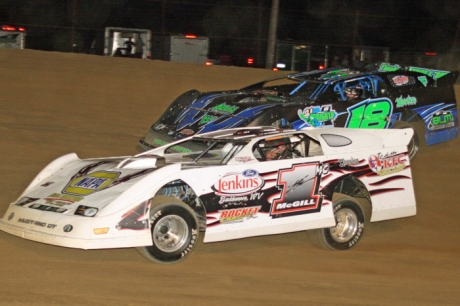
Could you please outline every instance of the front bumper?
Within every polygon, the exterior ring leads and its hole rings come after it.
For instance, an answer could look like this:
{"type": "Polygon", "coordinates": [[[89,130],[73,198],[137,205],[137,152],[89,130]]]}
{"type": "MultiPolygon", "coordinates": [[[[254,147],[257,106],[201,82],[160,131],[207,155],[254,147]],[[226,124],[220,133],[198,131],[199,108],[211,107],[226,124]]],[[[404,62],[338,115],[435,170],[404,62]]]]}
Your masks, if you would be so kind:
{"type": "Polygon", "coordinates": [[[0,218],[0,230],[15,236],[29,240],[47,244],[65,247],[83,249],[101,249],[116,248],[137,247],[151,245],[152,243],[149,230],[139,231],[131,231],[127,236],[126,234],[118,236],[110,235],[99,235],[90,238],[78,237],[72,237],[60,234],[48,233],[38,230],[27,228],[7,222],[0,218]]]}

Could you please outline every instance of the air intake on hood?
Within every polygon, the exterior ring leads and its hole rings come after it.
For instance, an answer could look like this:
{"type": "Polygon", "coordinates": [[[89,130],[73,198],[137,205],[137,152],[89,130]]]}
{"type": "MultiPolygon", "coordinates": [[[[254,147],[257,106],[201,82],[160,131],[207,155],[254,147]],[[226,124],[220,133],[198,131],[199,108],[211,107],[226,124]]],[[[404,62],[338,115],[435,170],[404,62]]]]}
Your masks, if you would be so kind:
{"type": "Polygon", "coordinates": [[[120,162],[117,166],[117,168],[130,169],[139,169],[158,168],[163,166],[166,164],[165,159],[164,157],[155,155],[143,155],[141,156],[128,158],[120,162]]]}

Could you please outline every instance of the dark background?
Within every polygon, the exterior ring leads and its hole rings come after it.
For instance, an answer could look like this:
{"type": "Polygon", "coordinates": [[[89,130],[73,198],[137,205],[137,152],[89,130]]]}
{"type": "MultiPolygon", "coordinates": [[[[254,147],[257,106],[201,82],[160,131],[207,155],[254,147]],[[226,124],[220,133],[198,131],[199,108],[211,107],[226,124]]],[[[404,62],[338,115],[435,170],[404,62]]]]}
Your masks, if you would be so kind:
{"type": "MultiPolygon", "coordinates": [[[[271,0],[92,0],[0,0],[0,24],[6,24],[25,27],[27,31],[27,48],[41,50],[88,53],[91,46],[96,47],[96,54],[102,54],[104,29],[106,26],[146,29],[150,29],[153,34],[164,35],[193,33],[197,35],[210,37],[211,45],[210,56],[233,55],[255,56],[257,66],[262,66],[265,60],[271,4],[271,0]]],[[[408,49],[414,52],[456,53],[457,48],[456,43],[460,17],[460,1],[450,0],[307,0],[280,0],[277,31],[277,39],[283,41],[298,41],[311,44],[329,44],[347,46],[371,46],[388,47],[394,52],[408,49]]]]}

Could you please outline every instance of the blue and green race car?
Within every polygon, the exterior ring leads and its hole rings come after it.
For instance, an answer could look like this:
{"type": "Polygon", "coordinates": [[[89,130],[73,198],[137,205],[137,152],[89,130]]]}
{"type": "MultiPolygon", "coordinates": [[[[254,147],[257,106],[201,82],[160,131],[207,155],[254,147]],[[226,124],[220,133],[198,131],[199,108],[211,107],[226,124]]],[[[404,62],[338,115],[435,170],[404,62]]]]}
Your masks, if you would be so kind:
{"type": "Polygon", "coordinates": [[[290,74],[284,77],[266,80],[237,90],[208,92],[192,90],[180,95],[151,127],[145,137],[139,141],[144,150],[157,147],[188,136],[223,129],[247,126],[268,126],[285,127],[299,130],[306,127],[321,128],[335,127],[384,129],[412,127],[415,132],[409,147],[411,159],[415,156],[422,144],[431,145],[455,139],[458,135],[459,125],[454,85],[459,75],[459,71],[448,71],[386,63],[377,63],[366,69],[335,68],[290,74]]]}

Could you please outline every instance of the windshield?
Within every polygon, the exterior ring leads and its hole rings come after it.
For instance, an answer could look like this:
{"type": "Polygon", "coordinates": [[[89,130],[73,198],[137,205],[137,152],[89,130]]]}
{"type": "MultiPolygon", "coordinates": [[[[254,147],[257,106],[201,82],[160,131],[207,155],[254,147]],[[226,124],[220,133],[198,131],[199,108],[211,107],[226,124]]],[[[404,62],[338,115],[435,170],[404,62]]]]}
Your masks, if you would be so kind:
{"type": "Polygon", "coordinates": [[[305,96],[308,98],[312,98],[314,94],[323,84],[320,82],[311,81],[295,79],[287,77],[279,78],[280,79],[269,80],[259,84],[259,86],[251,86],[249,89],[256,93],[264,94],[270,101],[270,97],[287,98],[293,96],[305,96]]]}

